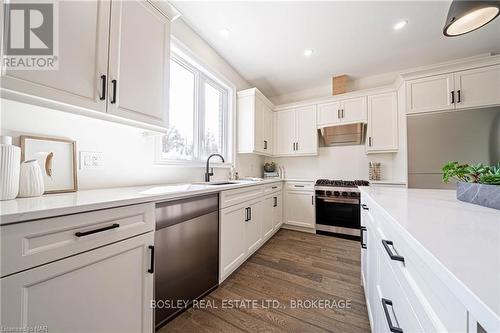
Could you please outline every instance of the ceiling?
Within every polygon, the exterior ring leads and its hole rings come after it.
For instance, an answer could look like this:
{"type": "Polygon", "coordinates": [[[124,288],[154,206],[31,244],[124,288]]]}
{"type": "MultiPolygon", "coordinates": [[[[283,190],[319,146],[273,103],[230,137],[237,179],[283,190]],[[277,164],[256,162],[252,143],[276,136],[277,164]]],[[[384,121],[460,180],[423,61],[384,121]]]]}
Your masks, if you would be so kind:
{"type": "Polygon", "coordinates": [[[258,87],[268,98],[327,84],[332,75],[346,74],[355,78],[363,77],[490,52],[500,52],[500,17],[481,29],[459,37],[448,38],[443,36],[442,31],[450,1],[394,1],[390,2],[374,1],[363,2],[353,1],[329,2],[302,1],[298,2],[220,2],[206,1],[202,2],[180,1],[173,4],[181,11],[184,20],[251,84],[258,87]],[[392,26],[400,20],[408,20],[407,26],[396,32],[392,26]],[[315,52],[309,57],[304,56],[304,49],[311,49],[315,52]],[[221,36],[221,29],[229,30],[229,36],[221,36]]]}

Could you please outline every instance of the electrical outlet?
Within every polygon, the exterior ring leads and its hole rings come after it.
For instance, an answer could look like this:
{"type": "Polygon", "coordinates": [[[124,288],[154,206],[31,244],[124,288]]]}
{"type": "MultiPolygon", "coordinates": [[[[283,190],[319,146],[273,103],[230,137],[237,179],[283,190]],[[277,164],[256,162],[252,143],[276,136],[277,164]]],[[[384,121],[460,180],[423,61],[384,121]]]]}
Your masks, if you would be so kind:
{"type": "Polygon", "coordinates": [[[104,165],[104,156],[103,152],[81,151],[80,152],[80,169],[98,169],[103,167],[104,165]]]}

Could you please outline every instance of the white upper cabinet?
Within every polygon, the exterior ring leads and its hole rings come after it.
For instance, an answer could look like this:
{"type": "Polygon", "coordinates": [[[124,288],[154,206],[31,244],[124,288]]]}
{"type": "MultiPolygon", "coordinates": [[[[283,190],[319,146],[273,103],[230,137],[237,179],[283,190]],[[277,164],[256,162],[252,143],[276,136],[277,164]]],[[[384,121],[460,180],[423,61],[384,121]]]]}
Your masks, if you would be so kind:
{"type": "Polygon", "coordinates": [[[276,132],[275,155],[291,155],[295,153],[295,110],[287,110],[285,111],[276,112],[276,132]]]}
{"type": "Polygon", "coordinates": [[[444,74],[407,81],[406,85],[407,113],[414,113],[453,109],[454,107],[453,95],[454,87],[454,81],[453,74],[444,74]]]}
{"type": "Polygon", "coordinates": [[[274,115],[272,103],[261,93],[255,88],[238,92],[237,114],[238,130],[238,153],[253,153],[268,156],[273,155],[274,129],[274,115]]]}
{"type": "Polygon", "coordinates": [[[482,106],[496,105],[500,104],[500,65],[485,67],[463,71],[455,73],[456,106],[456,108],[466,108],[482,106]]]}
{"type": "Polygon", "coordinates": [[[108,106],[109,113],[130,119],[166,127],[166,116],[168,109],[169,72],[170,42],[170,21],[148,2],[135,0],[133,1],[113,1],[111,7],[111,24],[109,70],[108,91],[109,91],[108,106]]]}
{"type": "Polygon", "coordinates": [[[59,39],[58,70],[8,70],[2,73],[1,87],[13,92],[8,95],[32,103],[72,112],[119,122],[133,123],[137,122],[156,129],[166,127],[166,117],[168,110],[170,41],[170,19],[145,0],[115,1],[57,1],[59,10],[59,39]],[[100,111],[103,113],[86,112],[86,110],[100,111]]]}
{"type": "Polygon", "coordinates": [[[276,136],[275,155],[296,155],[301,156],[316,155],[318,150],[317,128],[316,111],[316,105],[301,107],[283,111],[276,112],[276,136]]]}
{"type": "Polygon", "coordinates": [[[367,107],[366,96],[349,99],[318,104],[318,108],[317,115],[318,121],[317,125],[320,127],[334,125],[342,123],[349,123],[366,122],[366,111],[367,107]]]}
{"type": "Polygon", "coordinates": [[[110,1],[56,1],[59,9],[59,28],[58,35],[59,41],[58,70],[7,70],[2,74],[1,83],[2,88],[63,103],[74,105],[96,111],[106,112],[106,101],[102,98],[104,93],[102,87],[106,88],[109,29],[110,1]]]}
{"type": "Polygon", "coordinates": [[[439,111],[457,109],[491,106],[500,104],[500,64],[484,67],[461,71],[453,73],[432,76],[406,81],[406,87],[407,113],[415,113],[439,111]]]}
{"type": "Polygon", "coordinates": [[[318,117],[318,126],[332,125],[340,123],[341,119],[340,113],[341,105],[340,101],[336,101],[334,102],[325,103],[321,104],[318,104],[317,119],[318,117]]]}
{"type": "Polygon", "coordinates": [[[367,108],[367,102],[366,97],[361,97],[359,98],[349,99],[342,101],[342,105],[341,114],[343,123],[349,123],[366,122],[367,108]]]}
{"type": "Polygon", "coordinates": [[[397,151],[398,147],[398,119],[397,96],[396,92],[368,96],[368,111],[367,146],[366,148],[368,153],[375,152],[386,152],[397,151]]]}

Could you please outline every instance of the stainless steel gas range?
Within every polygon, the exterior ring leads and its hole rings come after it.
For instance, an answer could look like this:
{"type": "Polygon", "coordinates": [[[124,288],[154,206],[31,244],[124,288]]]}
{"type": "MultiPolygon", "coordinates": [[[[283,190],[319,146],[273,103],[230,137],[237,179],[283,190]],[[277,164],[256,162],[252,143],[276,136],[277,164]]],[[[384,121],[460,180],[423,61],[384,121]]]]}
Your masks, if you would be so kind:
{"type": "Polygon", "coordinates": [[[320,179],[316,181],[315,189],[316,205],[316,229],[318,233],[324,232],[339,236],[355,239],[359,239],[360,231],[360,192],[357,186],[368,186],[370,182],[361,180],[349,181],[320,179]]]}

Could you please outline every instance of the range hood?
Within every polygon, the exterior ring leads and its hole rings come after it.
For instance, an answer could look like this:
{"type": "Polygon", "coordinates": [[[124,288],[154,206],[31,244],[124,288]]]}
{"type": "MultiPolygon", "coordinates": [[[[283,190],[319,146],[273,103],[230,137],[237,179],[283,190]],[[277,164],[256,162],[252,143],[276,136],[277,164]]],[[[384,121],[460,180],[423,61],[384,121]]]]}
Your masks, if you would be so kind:
{"type": "Polygon", "coordinates": [[[318,129],[319,143],[319,147],[343,146],[348,145],[361,145],[365,143],[366,123],[354,123],[356,124],[341,125],[329,126],[318,129]]]}

